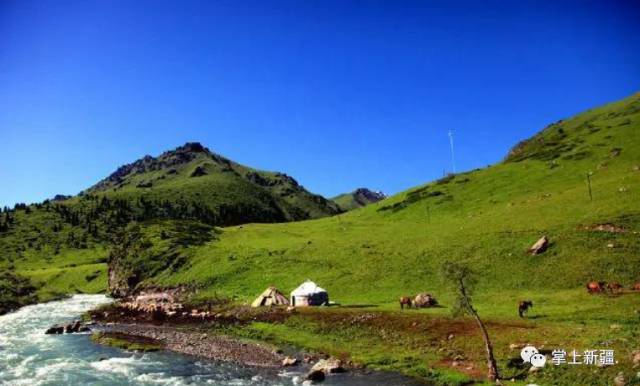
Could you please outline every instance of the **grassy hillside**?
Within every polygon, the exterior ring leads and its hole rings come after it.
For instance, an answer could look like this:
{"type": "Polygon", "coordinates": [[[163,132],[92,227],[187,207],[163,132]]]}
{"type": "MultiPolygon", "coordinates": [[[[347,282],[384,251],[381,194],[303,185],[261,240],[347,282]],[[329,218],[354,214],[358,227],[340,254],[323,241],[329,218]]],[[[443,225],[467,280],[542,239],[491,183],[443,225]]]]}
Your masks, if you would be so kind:
{"type": "Polygon", "coordinates": [[[336,300],[380,303],[392,301],[401,294],[424,290],[437,290],[437,272],[442,261],[449,259],[467,262],[484,275],[483,285],[496,290],[566,289],[582,287],[587,280],[611,280],[626,283],[640,279],[640,205],[640,95],[626,99],[551,125],[532,138],[516,146],[502,163],[483,169],[447,177],[358,210],[325,219],[284,224],[257,224],[225,228],[218,240],[196,250],[190,267],[160,281],[164,284],[197,283],[208,290],[249,297],[271,283],[288,291],[307,278],[312,278],[330,290],[336,300]],[[543,234],[551,239],[549,251],[533,258],[524,252],[543,234]],[[614,233],[595,230],[596,224],[613,223],[625,232],[614,233]],[[591,199],[586,175],[591,179],[591,199]]]}
{"type": "Polygon", "coordinates": [[[363,207],[370,204],[380,201],[387,197],[381,192],[375,192],[365,188],[359,188],[352,192],[339,195],[330,199],[334,202],[343,210],[347,211],[363,207]]]}
{"type": "Polygon", "coordinates": [[[455,296],[443,283],[438,271],[445,260],[463,261],[479,274],[479,285],[474,298],[476,308],[488,323],[501,375],[515,384],[594,385],[612,384],[621,371],[630,385],[640,384],[631,359],[640,335],[639,293],[596,296],[586,294],[585,283],[591,280],[619,281],[626,287],[640,279],[640,94],[556,123],[513,148],[503,162],[487,168],[449,176],[360,209],[329,218],[283,224],[254,224],[223,228],[217,238],[191,250],[190,264],[173,273],[148,280],[161,285],[196,284],[199,298],[225,295],[248,302],[270,284],[287,293],[308,277],[328,290],[332,299],[344,307],[302,311],[279,323],[254,322],[231,333],[280,344],[293,345],[349,358],[375,369],[394,370],[446,385],[462,385],[486,375],[482,342],[472,321],[453,319],[449,316],[455,296]],[[616,366],[549,366],[534,375],[519,366],[518,344],[528,343],[550,350],[615,349],[616,366]],[[432,292],[444,307],[410,312],[398,311],[397,297],[419,292],[432,292]],[[550,238],[550,249],[534,257],[525,251],[544,234],[550,238]],[[519,300],[533,300],[534,308],[529,319],[518,319],[516,309],[519,300]]]}
{"type": "Polygon", "coordinates": [[[338,213],[340,209],[333,203],[320,196],[309,193],[292,178],[282,173],[261,171],[244,166],[212,152],[198,143],[188,143],[171,151],[166,152],[157,157],[147,156],[130,164],[122,166],[108,177],[86,191],[99,196],[103,194],[114,199],[133,200],[143,198],[153,202],[195,202],[220,216],[225,217],[220,224],[253,222],[269,222],[298,220],[321,217],[338,213]],[[225,210],[232,211],[237,208],[232,215],[225,216],[225,210]]]}

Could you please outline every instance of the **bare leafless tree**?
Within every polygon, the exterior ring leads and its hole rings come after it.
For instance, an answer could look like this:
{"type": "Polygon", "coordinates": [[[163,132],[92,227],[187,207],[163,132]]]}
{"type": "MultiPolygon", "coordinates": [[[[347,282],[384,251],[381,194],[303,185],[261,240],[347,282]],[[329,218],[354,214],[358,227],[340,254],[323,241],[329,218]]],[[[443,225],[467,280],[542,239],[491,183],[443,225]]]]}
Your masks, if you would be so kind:
{"type": "Polygon", "coordinates": [[[456,292],[456,302],[453,309],[454,315],[467,314],[474,318],[481,332],[484,341],[488,371],[488,379],[491,381],[497,381],[499,377],[496,361],[493,352],[493,347],[488,332],[477,311],[473,306],[471,296],[473,288],[477,280],[472,270],[468,267],[464,265],[452,262],[445,262],[442,267],[442,274],[444,279],[448,282],[452,284],[456,292]]]}

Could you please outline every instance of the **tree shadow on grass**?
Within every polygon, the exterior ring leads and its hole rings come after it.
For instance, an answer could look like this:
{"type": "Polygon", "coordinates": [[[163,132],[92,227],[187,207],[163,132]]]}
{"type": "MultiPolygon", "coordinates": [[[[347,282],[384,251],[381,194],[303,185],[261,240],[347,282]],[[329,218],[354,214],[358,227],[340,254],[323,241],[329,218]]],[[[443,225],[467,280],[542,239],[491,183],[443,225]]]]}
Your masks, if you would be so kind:
{"type": "Polygon", "coordinates": [[[527,316],[523,319],[528,319],[533,320],[549,318],[547,314],[537,314],[535,315],[527,316]]]}

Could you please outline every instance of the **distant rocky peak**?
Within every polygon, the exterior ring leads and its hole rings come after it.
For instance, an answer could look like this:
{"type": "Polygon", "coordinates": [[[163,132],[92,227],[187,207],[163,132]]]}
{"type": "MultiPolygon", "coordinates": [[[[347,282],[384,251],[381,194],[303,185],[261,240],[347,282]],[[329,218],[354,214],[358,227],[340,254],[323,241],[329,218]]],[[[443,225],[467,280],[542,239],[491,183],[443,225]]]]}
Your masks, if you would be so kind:
{"type": "Polygon", "coordinates": [[[188,142],[172,151],[177,152],[188,152],[197,153],[206,152],[210,152],[208,148],[204,147],[201,143],[197,142],[188,142]]]}
{"type": "Polygon", "coordinates": [[[382,200],[386,198],[388,196],[381,191],[373,191],[367,188],[358,188],[354,193],[355,196],[365,197],[368,201],[375,202],[382,200]]]}

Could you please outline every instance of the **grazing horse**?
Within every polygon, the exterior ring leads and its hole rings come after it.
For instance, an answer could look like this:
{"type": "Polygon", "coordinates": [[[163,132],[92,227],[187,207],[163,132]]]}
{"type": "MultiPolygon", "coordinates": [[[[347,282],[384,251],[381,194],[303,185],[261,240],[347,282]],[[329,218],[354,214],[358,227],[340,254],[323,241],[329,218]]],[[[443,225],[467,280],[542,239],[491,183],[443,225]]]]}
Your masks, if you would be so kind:
{"type": "Polygon", "coordinates": [[[594,281],[587,283],[586,287],[589,294],[597,293],[600,293],[604,291],[606,286],[606,282],[600,281],[602,282],[592,282],[594,281]]]}
{"type": "Polygon", "coordinates": [[[400,297],[399,301],[401,309],[404,309],[405,304],[408,308],[410,308],[412,307],[412,301],[410,297],[406,296],[401,296],[403,297],[400,297]]]}
{"type": "Polygon", "coordinates": [[[607,288],[611,293],[620,291],[623,287],[620,283],[616,282],[612,282],[607,284],[607,288]]]}
{"type": "Polygon", "coordinates": [[[518,310],[519,316],[522,318],[524,318],[524,312],[525,314],[528,310],[528,309],[533,307],[533,305],[532,301],[520,301],[519,303],[518,310]]]}

